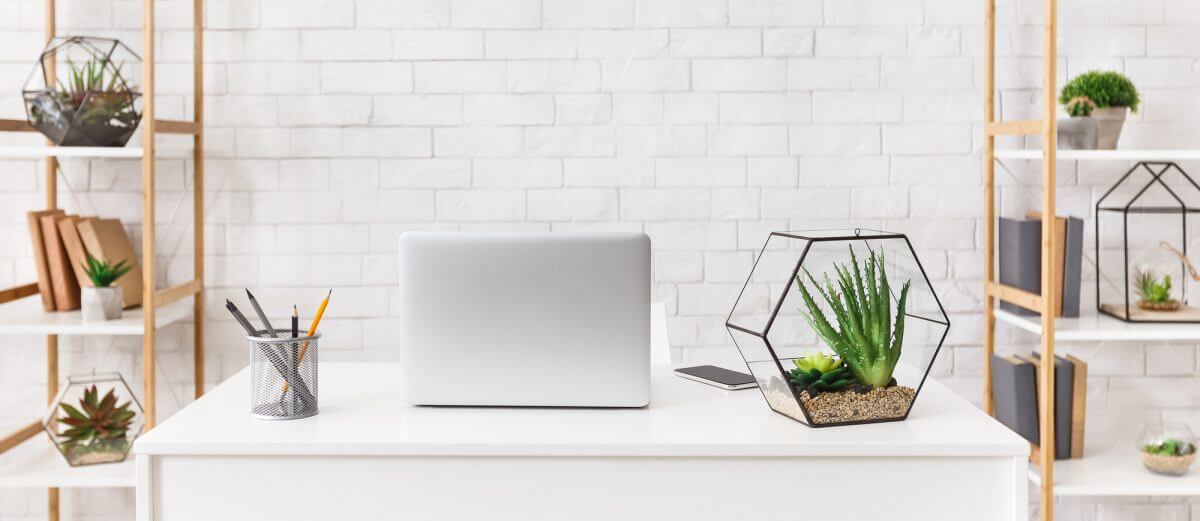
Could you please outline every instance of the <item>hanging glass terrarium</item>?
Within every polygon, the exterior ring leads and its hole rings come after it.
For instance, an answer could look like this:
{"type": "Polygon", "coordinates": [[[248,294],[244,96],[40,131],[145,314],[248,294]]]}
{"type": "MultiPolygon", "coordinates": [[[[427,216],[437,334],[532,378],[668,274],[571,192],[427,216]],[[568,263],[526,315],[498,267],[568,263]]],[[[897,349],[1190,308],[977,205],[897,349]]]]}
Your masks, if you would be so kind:
{"type": "Polygon", "coordinates": [[[69,465],[73,467],[124,461],[134,441],[141,432],[143,425],[143,409],[122,377],[115,373],[81,376],[72,376],[58,394],[43,420],[43,427],[69,465]]]}
{"type": "Polygon", "coordinates": [[[58,146],[124,146],[138,127],[141,117],[139,105],[140,94],[131,80],[131,75],[140,70],[140,58],[119,40],[79,36],[51,39],[27,80],[22,91],[28,123],[58,146]]]}
{"type": "Polygon", "coordinates": [[[1189,259],[1190,246],[1200,228],[1200,187],[1178,164],[1170,162],[1140,162],[1124,174],[1096,203],[1095,211],[1097,284],[1096,291],[1098,312],[1129,322],[1200,323],[1200,308],[1189,301],[1189,295],[1195,291],[1200,275],[1189,259]]]}
{"type": "Polygon", "coordinates": [[[771,233],[759,255],[725,325],[771,409],[806,425],[817,427],[905,420],[949,331],[949,320],[906,236],[902,234],[860,229],[771,233]]]}

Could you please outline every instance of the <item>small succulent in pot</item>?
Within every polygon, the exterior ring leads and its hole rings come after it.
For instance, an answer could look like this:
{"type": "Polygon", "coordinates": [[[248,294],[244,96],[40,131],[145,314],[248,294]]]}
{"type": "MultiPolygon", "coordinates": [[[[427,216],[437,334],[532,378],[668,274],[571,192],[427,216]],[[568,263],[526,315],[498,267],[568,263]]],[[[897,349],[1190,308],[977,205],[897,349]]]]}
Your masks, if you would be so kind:
{"type": "Polygon", "coordinates": [[[1179,301],[1171,298],[1172,281],[1169,275],[1158,277],[1156,273],[1150,270],[1139,270],[1135,279],[1135,292],[1140,299],[1137,304],[1139,308],[1150,311],[1173,311],[1179,309],[1181,305],[1179,301]]]}
{"type": "Polygon", "coordinates": [[[141,114],[137,106],[140,94],[127,79],[126,66],[136,67],[141,59],[118,40],[87,37],[56,38],[49,43],[26,83],[23,93],[28,123],[59,146],[124,146],[140,124],[141,114]]]}
{"type": "Polygon", "coordinates": [[[1060,93],[1058,100],[1072,118],[1092,117],[1096,120],[1098,128],[1098,136],[1097,149],[1115,149],[1128,111],[1136,113],[1140,104],[1140,94],[1130,79],[1119,72],[1093,70],[1077,76],[1064,85],[1060,93]]]}
{"type": "Polygon", "coordinates": [[[83,267],[84,271],[93,287],[81,287],[81,311],[84,320],[114,320],[122,317],[123,303],[123,292],[121,287],[112,284],[133,268],[125,259],[114,264],[88,255],[83,267]]]}

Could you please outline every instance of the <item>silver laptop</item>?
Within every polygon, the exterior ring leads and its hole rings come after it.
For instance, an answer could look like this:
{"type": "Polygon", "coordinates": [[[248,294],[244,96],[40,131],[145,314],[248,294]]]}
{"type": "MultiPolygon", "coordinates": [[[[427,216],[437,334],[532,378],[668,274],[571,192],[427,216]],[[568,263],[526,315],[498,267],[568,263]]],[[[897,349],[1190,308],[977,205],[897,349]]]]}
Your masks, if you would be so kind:
{"type": "Polygon", "coordinates": [[[644,233],[506,233],[406,232],[400,237],[399,292],[401,378],[405,401],[420,405],[639,407],[649,403],[650,319],[650,240],[644,233]]]}

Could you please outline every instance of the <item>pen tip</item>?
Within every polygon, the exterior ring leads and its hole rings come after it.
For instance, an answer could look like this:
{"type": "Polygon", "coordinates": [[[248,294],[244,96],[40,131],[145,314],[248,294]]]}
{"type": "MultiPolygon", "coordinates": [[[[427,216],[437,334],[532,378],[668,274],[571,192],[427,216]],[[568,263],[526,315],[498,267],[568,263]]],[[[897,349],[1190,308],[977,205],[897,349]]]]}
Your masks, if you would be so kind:
{"type": "Polygon", "coordinates": [[[327,299],[331,297],[332,291],[332,289],[330,289],[327,294],[327,299]]]}
{"type": "Polygon", "coordinates": [[[246,296],[247,294],[248,298],[253,299],[254,297],[247,287],[246,289],[245,287],[246,296]]]}

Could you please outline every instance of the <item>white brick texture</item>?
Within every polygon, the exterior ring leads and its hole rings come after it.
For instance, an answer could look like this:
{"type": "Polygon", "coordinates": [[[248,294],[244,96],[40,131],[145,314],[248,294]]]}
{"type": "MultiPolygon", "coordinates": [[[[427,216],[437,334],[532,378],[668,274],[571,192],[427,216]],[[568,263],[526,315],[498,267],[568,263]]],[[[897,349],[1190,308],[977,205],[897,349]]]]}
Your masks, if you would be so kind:
{"type": "MultiPolygon", "coordinates": [[[[722,323],[766,236],[772,230],[865,226],[908,232],[952,314],[953,327],[935,374],[978,403],[980,384],[982,0],[206,0],[205,66],[207,145],[208,387],[214,386],[247,363],[235,327],[218,303],[250,286],[273,309],[295,302],[310,305],[333,286],[328,336],[339,360],[393,360],[397,237],[406,230],[630,230],[647,232],[654,242],[654,299],[666,302],[674,349],[688,362],[737,359],[722,323]]],[[[1143,91],[1143,110],[1126,125],[1122,146],[1193,147],[1200,134],[1200,4],[1195,0],[1060,0],[1060,80],[1096,66],[1125,71],[1143,91]]],[[[1197,344],[1062,346],[1092,362],[1090,409],[1098,425],[1135,430],[1145,417],[1174,416],[1200,428],[1197,344]]],[[[1041,0],[1001,2],[999,90],[1006,119],[1036,118],[1039,105],[1041,0]]],[[[68,211],[140,220],[139,163],[64,161],[59,201],[68,211]]],[[[0,286],[28,282],[34,275],[22,212],[42,204],[40,163],[0,160],[0,286]]],[[[18,91],[43,41],[40,1],[0,0],[0,117],[24,117],[18,91]]],[[[159,1],[159,117],[190,117],[191,2],[159,1]]],[[[5,338],[0,345],[0,425],[18,425],[41,413],[44,356],[39,338],[5,338]]],[[[166,158],[159,163],[160,286],[190,277],[189,196],[170,230],[165,225],[191,171],[187,162],[166,158]]],[[[140,51],[136,2],[125,0],[60,1],[59,33],[115,34],[140,51]]],[[[165,329],[161,335],[160,414],[168,415],[190,394],[190,323],[165,329]]],[[[1083,520],[1200,519],[1200,508],[1185,503],[1133,500],[1112,503],[1084,501],[1059,506],[1066,518],[1083,520]]],[[[1088,222],[1094,197],[1124,171],[1121,165],[1060,163],[1060,202],[1088,222]]],[[[136,341],[112,343],[111,352],[64,339],[63,365],[84,370],[119,370],[139,384],[140,348],[136,341]]],[[[63,492],[89,504],[88,519],[129,519],[132,500],[126,491],[63,492]]],[[[0,520],[45,518],[44,491],[0,491],[0,520]]],[[[1035,205],[1015,184],[1037,185],[1037,169],[1024,164],[1002,179],[1004,214],[1018,215],[1035,205]]],[[[1034,340],[1001,328],[1002,350],[1028,350],[1034,340]]],[[[1090,302],[1095,273],[1086,267],[1084,301],[1090,302]]],[[[0,136],[2,143],[36,142],[35,136],[0,136]]]]}

